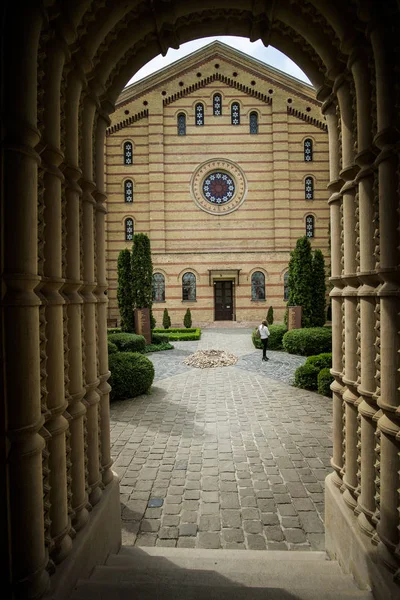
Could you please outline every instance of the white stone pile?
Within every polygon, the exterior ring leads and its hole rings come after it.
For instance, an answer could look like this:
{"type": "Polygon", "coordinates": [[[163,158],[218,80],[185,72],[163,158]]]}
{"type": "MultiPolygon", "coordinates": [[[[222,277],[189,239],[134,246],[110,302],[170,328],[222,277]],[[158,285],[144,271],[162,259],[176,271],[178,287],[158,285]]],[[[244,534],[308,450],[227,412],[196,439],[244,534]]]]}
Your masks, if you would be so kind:
{"type": "Polygon", "coordinates": [[[213,350],[200,350],[191,355],[184,360],[184,364],[191,366],[204,369],[205,368],[212,368],[224,366],[235,365],[238,359],[234,354],[224,351],[211,349],[213,350]]]}

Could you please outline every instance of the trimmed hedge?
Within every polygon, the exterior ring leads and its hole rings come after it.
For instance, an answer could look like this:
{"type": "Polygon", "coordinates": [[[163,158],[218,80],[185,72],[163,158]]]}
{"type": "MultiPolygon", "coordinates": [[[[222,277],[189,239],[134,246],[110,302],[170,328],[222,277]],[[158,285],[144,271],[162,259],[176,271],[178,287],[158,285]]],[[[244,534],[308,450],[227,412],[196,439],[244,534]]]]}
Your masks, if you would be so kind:
{"type": "Polygon", "coordinates": [[[308,357],[305,363],[307,365],[312,365],[320,369],[328,368],[332,368],[332,353],[328,352],[326,353],[322,353],[317,355],[313,355],[308,357]]]}
{"type": "Polygon", "coordinates": [[[117,348],[116,344],[115,344],[109,340],[107,340],[108,350],[108,355],[114,354],[114,353],[118,352],[118,348],[117,348]]]}
{"type": "Polygon", "coordinates": [[[319,370],[317,366],[304,364],[296,369],[295,374],[294,382],[294,386],[304,389],[311,390],[317,390],[318,386],[318,378],[319,370]]]}
{"type": "Polygon", "coordinates": [[[168,335],[171,333],[193,333],[201,330],[197,328],[169,328],[167,333],[166,331],[165,333],[165,329],[160,328],[156,328],[152,331],[155,333],[158,333],[166,335],[168,335]]]}
{"type": "MultiPolygon", "coordinates": [[[[168,329],[167,338],[168,336],[169,341],[188,341],[199,340],[201,336],[201,329],[189,328],[191,329],[174,328],[176,329],[168,329]]],[[[165,330],[157,330],[159,329],[153,331],[158,334],[165,330]]]]}
{"type": "Polygon", "coordinates": [[[145,349],[145,353],[155,352],[167,350],[174,349],[174,346],[168,342],[162,343],[152,344],[146,345],[145,349]]]}
{"type": "Polygon", "coordinates": [[[121,329],[120,327],[116,327],[114,328],[109,328],[107,329],[107,333],[108,335],[116,333],[121,333],[121,329]]]}
{"type": "Polygon", "coordinates": [[[152,345],[154,345],[168,343],[169,339],[169,338],[168,334],[164,334],[154,333],[154,330],[152,333],[152,345]]]}
{"type": "Polygon", "coordinates": [[[154,379],[154,367],[151,361],[146,357],[139,353],[133,352],[118,352],[109,356],[109,367],[111,372],[111,376],[109,382],[111,386],[110,399],[112,401],[136,397],[149,391],[154,379]]]}
{"type": "Polygon", "coordinates": [[[318,327],[314,328],[308,328],[289,330],[283,337],[283,347],[288,353],[309,356],[322,353],[331,352],[332,344],[332,329],[325,327],[318,327]]]}
{"type": "MultiPolygon", "coordinates": [[[[287,331],[286,325],[280,324],[276,324],[274,325],[270,325],[268,328],[270,332],[270,335],[268,339],[268,350],[283,350],[282,340],[284,335],[287,331]]],[[[252,341],[254,346],[258,349],[262,349],[262,345],[260,339],[256,337],[257,328],[252,331],[252,341]]]]}
{"type": "Polygon", "coordinates": [[[113,343],[117,346],[119,352],[138,352],[143,353],[145,349],[146,342],[144,337],[140,335],[129,333],[119,333],[115,334],[111,334],[108,336],[108,340],[113,343]]]}
{"type": "Polygon", "coordinates": [[[332,397],[332,392],[330,388],[331,383],[334,381],[334,377],[330,373],[330,368],[323,368],[319,373],[317,378],[318,386],[318,393],[325,396],[332,397]]]}

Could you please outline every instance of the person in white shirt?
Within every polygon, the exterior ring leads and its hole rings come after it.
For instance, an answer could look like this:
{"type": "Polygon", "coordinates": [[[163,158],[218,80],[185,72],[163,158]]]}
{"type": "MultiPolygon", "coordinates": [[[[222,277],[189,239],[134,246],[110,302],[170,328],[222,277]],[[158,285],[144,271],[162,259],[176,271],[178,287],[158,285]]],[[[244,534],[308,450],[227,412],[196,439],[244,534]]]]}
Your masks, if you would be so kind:
{"type": "Polygon", "coordinates": [[[258,328],[260,333],[260,337],[262,345],[262,349],[263,353],[262,358],[263,361],[267,361],[269,360],[266,354],[268,342],[268,338],[270,334],[267,321],[264,320],[259,326],[258,328]]]}

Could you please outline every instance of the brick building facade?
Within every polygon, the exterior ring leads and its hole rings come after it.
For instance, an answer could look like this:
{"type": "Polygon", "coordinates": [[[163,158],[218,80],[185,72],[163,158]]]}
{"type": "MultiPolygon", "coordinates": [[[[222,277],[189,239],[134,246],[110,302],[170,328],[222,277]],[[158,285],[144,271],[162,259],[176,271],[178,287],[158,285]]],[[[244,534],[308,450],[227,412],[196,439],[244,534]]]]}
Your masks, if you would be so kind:
{"type": "Polygon", "coordinates": [[[202,325],[216,321],[256,322],[265,317],[269,306],[273,306],[276,321],[283,320],[287,291],[285,281],[290,253],[299,237],[307,232],[314,247],[321,249],[328,261],[329,214],[327,188],[329,177],[327,128],[312,87],[220,43],[215,42],[151,76],[126,88],[120,96],[106,140],[106,185],[108,200],[107,231],[107,273],[109,285],[109,319],[119,321],[117,301],[117,257],[122,248],[130,247],[133,233],[148,233],[151,242],[154,276],[154,315],[160,327],[164,308],[168,308],[173,325],[182,326],[186,309],[190,308],[194,324],[202,325]]]}

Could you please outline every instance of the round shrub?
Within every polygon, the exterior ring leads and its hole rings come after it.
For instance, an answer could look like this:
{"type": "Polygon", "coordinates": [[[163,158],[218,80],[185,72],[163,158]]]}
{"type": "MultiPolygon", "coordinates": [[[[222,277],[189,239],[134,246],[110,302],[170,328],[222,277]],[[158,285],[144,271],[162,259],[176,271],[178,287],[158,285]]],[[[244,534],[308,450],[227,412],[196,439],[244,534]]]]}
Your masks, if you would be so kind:
{"type": "Polygon", "coordinates": [[[108,340],[107,342],[108,348],[108,355],[114,354],[114,353],[118,352],[118,349],[116,345],[108,340]]]}
{"type": "Polygon", "coordinates": [[[112,334],[108,336],[108,340],[113,343],[117,346],[119,352],[139,352],[143,353],[145,349],[146,342],[144,337],[140,335],[129,333],[121,333],[117,334],[112,334]]]}
{"type": "Polygon", "coordinates": [[[322,395],[330,397],[332,396],[332,392],[330,388],[331,383],[334,381],[334,377],[330,373],[330,368],[324,368],[319,372],[317,381],[318,383],[318,392],[322,395]]]}
{"type": "Polygon", "coordinates": [[[329,352],[331,352],[332,346],[332,329],[325,327],[312,328],[294,329],[287,332],[283,337],[283,347],[288,353],[309,356],[329,352]]]}
{"type": "Polygon", "coordinates": [[[161,334],[152,332],[152,344],[161,344],[168,343],[169,339],[168,334],[161,334]]]}
{"type": "Polygon", "coordinates": [[[295,374],[294,382],[294,386],[304,389],[311,390],[317,390],[318,386],[318,379],[319,369],[312,365],[308,365],[304,364],[296,369],[295,374]]]}
{"type": "Polygon", "coordinates": [[[332,367],[332,353],[323,353],[316,355],[309,356],[306,361],[305,365],[313,365],[319,369],[330,368],[332,367]]]}
{"type": "Polygon", "coordinates": [[[132,398],[147,392],[150,388],[154,379],[154,367],[151,361],[145,356],[139,353],[127,352],[119,352],[112,354],[109,358],[109,367],[111,372],[111,376],[109,382],[111,386],[110,399],[112,401],[132,398]]]}
{"type": "MultiPolygon", "coordinates": [[[[283,337],[287,330],[286,326],[282,324],[276,324],[274,325],[270,325],[268,326],[270,333],[268,340],[268,350],[283,350],[282,341],[283,337]]],[[[260,349],[262,348],[261,340],[256,337],[257,328],[255,328],[252,333],[252,341],[255,348],[260,349]]]]}

